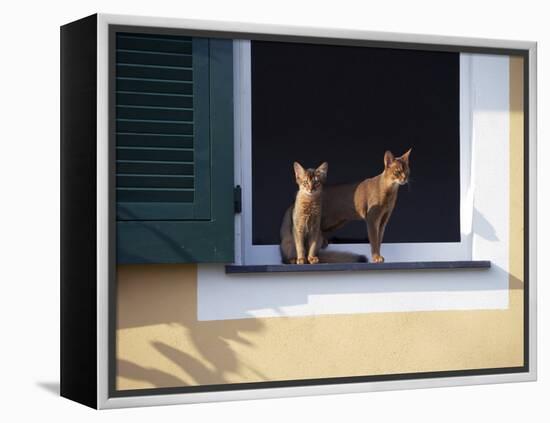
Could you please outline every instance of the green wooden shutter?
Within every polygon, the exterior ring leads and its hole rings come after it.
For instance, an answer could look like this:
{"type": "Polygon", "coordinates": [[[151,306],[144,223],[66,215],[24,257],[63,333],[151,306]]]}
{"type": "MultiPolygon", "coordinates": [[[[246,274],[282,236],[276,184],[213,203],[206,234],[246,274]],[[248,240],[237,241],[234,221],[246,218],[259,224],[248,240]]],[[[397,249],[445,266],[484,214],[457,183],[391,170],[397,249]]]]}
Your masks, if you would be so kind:
{"type": "Polygon", "coordinates": [[[115,72],[112,78],[116,114],[114,134],[116,146],[117,260],[121,263],[231,262],[233,258],[233,146],[232,41],[146,33],[116,32],[115,72]]]}

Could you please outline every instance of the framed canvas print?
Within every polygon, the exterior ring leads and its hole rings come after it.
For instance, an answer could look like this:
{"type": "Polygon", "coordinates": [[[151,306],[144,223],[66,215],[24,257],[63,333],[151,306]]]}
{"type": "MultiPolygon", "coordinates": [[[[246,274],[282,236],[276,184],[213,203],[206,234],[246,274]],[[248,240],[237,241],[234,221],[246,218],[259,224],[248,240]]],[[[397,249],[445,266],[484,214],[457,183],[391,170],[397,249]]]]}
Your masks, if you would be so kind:
{"type": "Polygon", "coordinates": [[[96,14],[61,27],[61,186],[62,190],[61,359],[61,395],[92,407],[102,408],[535,380],[536,376],[536,72],[535,42],[475,39],[96,14]]]}

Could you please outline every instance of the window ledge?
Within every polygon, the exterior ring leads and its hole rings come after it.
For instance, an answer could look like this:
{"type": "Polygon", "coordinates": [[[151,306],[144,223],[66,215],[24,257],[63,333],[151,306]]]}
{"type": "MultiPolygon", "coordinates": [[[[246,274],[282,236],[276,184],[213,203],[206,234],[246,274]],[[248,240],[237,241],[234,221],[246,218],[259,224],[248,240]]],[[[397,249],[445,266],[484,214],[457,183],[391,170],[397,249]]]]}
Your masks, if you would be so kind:
{"type": "Polygon", "coordinates": [[[483,260],[475,260],[473,261],[450,261],[396,262],[372,263],[331,263],[302,265],[290,264],[262,265],[226,265],[225,270],[226,274],[253,273],[296,272],[355,271],[407,270],[440,270],[463,269],[487,269],[491,267],[491,262],[483,260]]]}

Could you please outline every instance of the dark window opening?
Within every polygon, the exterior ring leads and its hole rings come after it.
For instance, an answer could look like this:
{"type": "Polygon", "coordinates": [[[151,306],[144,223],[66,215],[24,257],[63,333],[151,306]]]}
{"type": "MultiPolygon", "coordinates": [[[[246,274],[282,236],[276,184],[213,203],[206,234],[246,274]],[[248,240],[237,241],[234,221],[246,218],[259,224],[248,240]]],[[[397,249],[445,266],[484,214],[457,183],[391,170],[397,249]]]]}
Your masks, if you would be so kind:
{"type": "MultiPolygon", "coordinates": [[[[323,160],[329,163],[328,184],[356,182],[379,174],[383,169],[384,150],[390,150],[398,156],[412,146],[410,185],[401,187],[398,200],[384,237],[384,243],[431,242],[460,242],[459,85],[459,53],[252,41],[252,197],[253,244],[259,245],[278,244],[280,224],[285,211],[294,200],[296,189],[292,165],[295,160],[307,167],[317,167],[323,160]]],[[[364,222],[352,222],[335,233],[331,243],[363,243],[368,241],[364,222]]]]}

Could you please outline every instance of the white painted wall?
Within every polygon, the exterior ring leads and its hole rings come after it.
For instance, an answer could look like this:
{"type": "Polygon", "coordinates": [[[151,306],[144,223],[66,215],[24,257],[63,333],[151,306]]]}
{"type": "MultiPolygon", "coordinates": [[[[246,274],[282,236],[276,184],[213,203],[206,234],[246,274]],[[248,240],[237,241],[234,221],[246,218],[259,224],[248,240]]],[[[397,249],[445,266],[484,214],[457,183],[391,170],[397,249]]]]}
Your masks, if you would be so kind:
{"type": "MultiPolygon", "coordinates": [[[[295,274],[270,274],[226,275],[222,265],[198,265],[198,319],[203,320],[215,320],[254,317],[302,316],[326,314],[465,309],[500,309],[508,306],[509,147],[509,58],[502,56],[462,54],[461,59],[461,132],[462,190],[461,219],[463,235],[463,247],[443,244],[397,244],[384,246],[384,255],[391,260],[450,260],[469,257],[493,262],[490,270],[355,272],[338,273],[326,272],[295,274]]],[[[246,119],[237,119],[237,135],[246,134],[246,119]]],[[[244,241],[237,242],[237,247],[246,250],[246,223],[238,228],[244,232],[244,241]]],[[[240,174],[245,180],[250,170],[242,165],[240,174]]],[[[236,92],[243,92],[242,80],[237,85],[236,92]]],[[[238,156],[243,163],[247,163],[246,154],[238,156]]],[[[244,216],[249,205],[245,196],[244,216]]]]}

